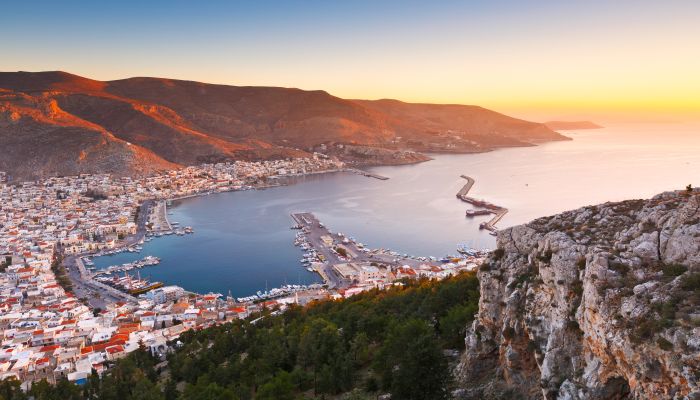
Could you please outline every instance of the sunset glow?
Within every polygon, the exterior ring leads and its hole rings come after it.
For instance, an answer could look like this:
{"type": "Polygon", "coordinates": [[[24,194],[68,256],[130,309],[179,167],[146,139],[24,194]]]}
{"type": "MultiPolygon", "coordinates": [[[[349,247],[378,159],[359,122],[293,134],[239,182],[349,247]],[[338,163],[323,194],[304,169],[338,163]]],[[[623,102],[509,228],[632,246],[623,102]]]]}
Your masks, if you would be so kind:
{"type": "Polygon", "coordinates": [[[158,76],[235,85],[283,86],[325,90],[338,97],[367,99],[392,98],[413,102],[475,104],[525,118],[690,119],[700,116],[700,44],[699,3],[692,1],[624,1],[524,2],[500,0],[483,4],[476,2],[448,2],[439,6],[431,2],[314,2],[215,2],[200,6],[189,2],[135,3],[131,7],[75,2],[59,5],[49,2],[38,7],[36,2],[8,5],[0,17],[0,33],[3,38],[0,71],[63,69],[102,80],[139,76],[158,76]]]}

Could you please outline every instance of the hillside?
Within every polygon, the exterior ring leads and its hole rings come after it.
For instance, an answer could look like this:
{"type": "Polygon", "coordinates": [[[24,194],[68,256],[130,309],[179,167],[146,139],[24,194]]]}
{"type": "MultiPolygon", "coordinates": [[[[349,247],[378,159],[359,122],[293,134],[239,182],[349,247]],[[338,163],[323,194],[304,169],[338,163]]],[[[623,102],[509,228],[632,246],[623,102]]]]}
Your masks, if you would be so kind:
{"type": "Polygon", "coordinates": [[[696,399],[700,394],[700,218],[700,190],[664,193],[648,200],[633,200],[586,207],[504,230],[498,233],[498,248],[478,272],[481,296],[478,315],[466,336],[466,350],[461,367],[465,399],[499,398],[499,393],[508,390],[528,399],[696,399]]]}
{"type": "Polygon", "coordinates": [[[552,140],[567,139],[542,124],[519,120],[475,106],[412,104],[389,100],[371,101],[345,100],[324,92],[274,87],[253,87],[218,85],[158,78],[134,78],[112,81],[97,81],[62,72],[0,72],[0,147],[14,149],[0,166],[17,178],[29,178],[57,174],[103,171],[121,174],[144,173],[167,167],[235,159],[256,160],[303,156],[316,149],[353,163],[396,164],[427,160],[414,151],[481,152],[504,146],[524,146],[552,140]],[[96,143],[111,150],[98,157],[96,143]]]}

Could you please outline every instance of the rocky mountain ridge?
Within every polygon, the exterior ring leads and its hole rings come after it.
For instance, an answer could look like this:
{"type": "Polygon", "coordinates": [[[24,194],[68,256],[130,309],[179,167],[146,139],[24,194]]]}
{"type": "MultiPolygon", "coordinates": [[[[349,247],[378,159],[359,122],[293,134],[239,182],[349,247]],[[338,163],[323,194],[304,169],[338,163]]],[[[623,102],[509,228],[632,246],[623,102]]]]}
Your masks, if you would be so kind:
{"type": "Polygon", "coordinates": [[[700,190],[689,190],[663,193],[648,200],[633,200],[586,207],[504,230],[498,233],[498,248],[478,272],[481,294],[478,316],[466,335],[466,351],[459,369],[463,385],[462,397],[466,399],[516,398],[541,399],[700,399],[700,190]]]}
{"type": "Polygon", "coordinates": [[[304,156],[313,151],[322,151],[356,164],[397,164],[423,161],[429,158],[416,152],[481,152],[504,146],[528,146],[547,141],[568,139],[542,124],[519,120],[477,106],[413,104],[392,100],[366,101],[340,99],[321,90],[309,91],[288,88],[231,86],[158,78],[134,78],[111,81],[98,81],[59,71],[52,72],[0,72],[0,148],[13,150],[0,159],[0,169],[19,179],[80,172],[144,173],[173,166],[230,160],[261,160],[304,156]],[[111,149],[99,156],[98,148],[111,149]]]}

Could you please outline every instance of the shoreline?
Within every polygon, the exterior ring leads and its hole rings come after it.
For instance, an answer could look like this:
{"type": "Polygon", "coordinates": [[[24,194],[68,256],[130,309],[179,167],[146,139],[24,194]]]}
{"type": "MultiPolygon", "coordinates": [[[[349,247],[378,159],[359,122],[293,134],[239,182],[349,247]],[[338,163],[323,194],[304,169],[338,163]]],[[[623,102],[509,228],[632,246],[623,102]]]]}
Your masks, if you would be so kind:
{"type": "MultiPolygon", "coordinates": [[[[207,191],[168,198],[144,200],[140,205],[142,211],[147,214],[137,222],[137,230],[135,234],[127,237],[120,243],[110,250],[115,250],[122,251],[142,242],[149,232],[158,233],[173,232],[172,225],[168,217],[168,202],[173,202],[193,198],[201,197],[213,194],[252,190],[263,190],[276,187],[288,186],[291,183],[283,182],[269,183],[235,189],[231,189],[215,191],[207,191]],[[153,215],[162,221],[158,225],[158,227],[154,224],[150,231],[146,228],[151,219],[153,215]]],[[[277,175],[267,178],[277,180],[288,177],[299,177],[332,173],[345,172],[387,181],[389,178],[352,168],[343,168],[341,169],[335,169],[296,174],[277,175]]],[[[93,258],[107,256],[103,254],[98,256],[97,252],[75,254],[76,266],[84,265],[82,262],[82,257],[89,257],[93,258]]],[[[86,279],[81,272],[80,277],[82,285],[88,285],[97,283],[88,273],[88,279],[86,279]]],[[[132,297],[128,293],[120,292],[126,296],[132,297]]],[[[184,290],[189,293],[196,293],[186,290],[184,290]]],[[[159,237],[153,237],[154,240],[159,237]]]]}

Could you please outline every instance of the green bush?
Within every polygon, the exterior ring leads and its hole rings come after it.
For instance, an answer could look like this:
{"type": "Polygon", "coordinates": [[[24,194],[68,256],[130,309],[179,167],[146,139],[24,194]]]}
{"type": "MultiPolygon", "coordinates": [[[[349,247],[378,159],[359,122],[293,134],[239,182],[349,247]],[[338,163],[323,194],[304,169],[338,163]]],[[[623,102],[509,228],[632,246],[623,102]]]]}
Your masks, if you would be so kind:
{"type": "Polygon", "coordinates": [[[679,276],[683,274],[687,271],[687,267],[681,264],[671,264],[667,265],[664,265],[662,269],[663,273],[664,276],[670,278],[674,278],[679,276]]]}
{"type": "Polygon", "coordinates": [[[683,279],[681,285],[682,288],[687,291],[691,291],[696,292],[700,291],[700,273],[692,273],[694,274],[686,275],[683,279]]]}
{"type": "Polygon", "coordinates": [[[669,351],[673,350],[673,344],[669,341],[662,337],[658,338],[657,341],[658,347],[665,351],[669,351]]]}

